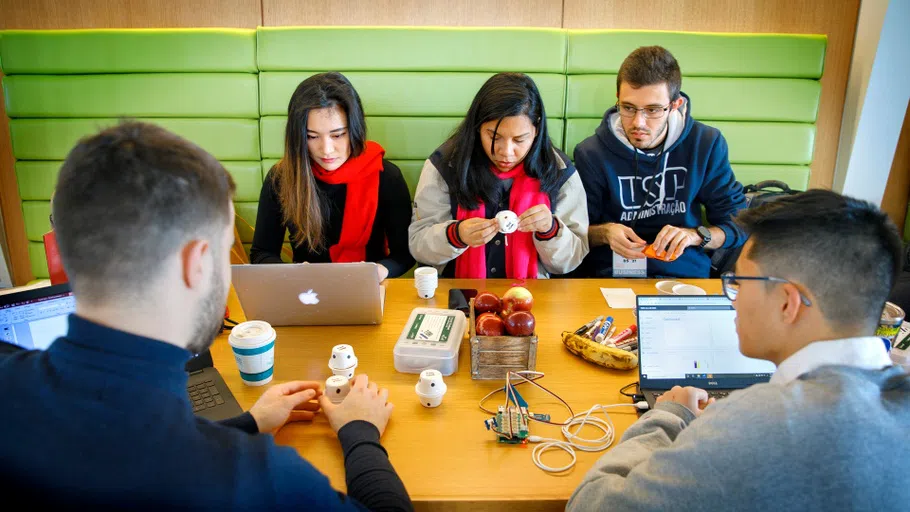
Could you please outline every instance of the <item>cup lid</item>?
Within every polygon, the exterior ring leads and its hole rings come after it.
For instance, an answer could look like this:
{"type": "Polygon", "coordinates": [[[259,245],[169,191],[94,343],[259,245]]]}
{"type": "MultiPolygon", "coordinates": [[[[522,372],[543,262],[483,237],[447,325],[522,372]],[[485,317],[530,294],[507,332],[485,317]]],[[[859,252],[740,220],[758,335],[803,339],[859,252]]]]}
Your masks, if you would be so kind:
{"type": "Polygon", "coordinates": [[[232,328],[229,339],[233,343],[237,343],[245,345],[259,345],[273,340],[275,336],[275,332],[269,323],[262,321],[254,320],[240,323],[232,328]]]}

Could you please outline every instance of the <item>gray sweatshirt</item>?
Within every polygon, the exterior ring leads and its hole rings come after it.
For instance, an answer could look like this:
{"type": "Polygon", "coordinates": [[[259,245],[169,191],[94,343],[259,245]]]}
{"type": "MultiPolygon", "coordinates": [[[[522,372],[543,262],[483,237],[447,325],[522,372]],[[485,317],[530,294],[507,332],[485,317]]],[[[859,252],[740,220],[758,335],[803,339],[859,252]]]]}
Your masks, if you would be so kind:
{"type": "MultiPolygon", "coordinates": [[[[438,151],[424,164],[415,194],[415,206],[408,234],[410,251],[419,264],[435,266],[441,273],[447,264],[465,252],[466,248],[457,248],[448,241],[446,230],[455,221],[452,212],[451,197],[445,180],[437,168],[438,163],[438,151]]],[[[562,274],[570,272],[577,267],[588,253],[588,221],[586,195],[580,179],[575,171],[558,191],[553,213],[558,229],[555,236],[544,241],[535,236],[533,240],[539,257],[538,278],[548,278],[550,274],[562,274]]],[[[556,151],[561,171],[570,165],[568,158],[556,151]]],[[[500,243],[497,238],[487,245],[500,243]]]]}
{"type": "Polygon", "coordinates": [[[567,511],[603,510],[770,510],[776,512],[783,510],[910,510],[910,484],[905,477],[910,473],[910,376],[894,365],[877,371],[845,366],[822,366],[783,386],[769,383],[738,391],[708,407],[698,419],[682,404],[660,403],[626,431],[620,444],[612,448],[590,470],[568,502],[567,511]]]}

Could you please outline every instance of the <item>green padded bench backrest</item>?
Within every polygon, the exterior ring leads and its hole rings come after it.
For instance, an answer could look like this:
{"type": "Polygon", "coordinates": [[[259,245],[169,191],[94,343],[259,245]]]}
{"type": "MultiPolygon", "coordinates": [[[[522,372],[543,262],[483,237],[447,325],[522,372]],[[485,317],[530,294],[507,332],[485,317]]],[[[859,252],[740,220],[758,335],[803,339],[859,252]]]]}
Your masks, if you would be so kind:
{"type": "Polygon", "coordinates": [[[826,36],[806,35],[695,33],[612,30],[569,30],[567,62],[566,149],[570,155],[576,145],[594,132],[606,110],[616,102],[616,75],[623,59],[639,46],[663,45],[678,59],[683,75],[682,90],[691,97],[693,118],[722,130],[729,146],[730,160],[737,177],[744,185],[770,179],[781,180],[799,189],[807,188],[812,157],[826,43],[826,36]]]}
{"type": "Polygon", "coordinates": [[[79,139],[125,117],[147,120],[161,125],[200,145],[224,163],[237,182],[237,209],[256,204],[262,182],[259,125],[259,96],[256,60],[256,34],[254,30],[227,29],[166,29],[144,30],[3,31],[0,41],[0,57],[5,75],[3,84],[20,194],[33,272],[38,279],[48,275],[41,236],[49,230],[50,200],[62,160],[79,139]]]}
{"type": "MultiPolygon", "coordinates": [[[[496,72],[513,71],[528,73],[535,81],[542,95],[549,120],[548,125],[553,142],[561,149],[564,138],[566,32],[558,29],[503,28],[489,29],[485,28],[287,27],[283,28],[259,27],[258,46],[263,174],[267,172],[284,152],[284,133],[288,103],[297,85],[308,76],[325,71],[339,71],[349,78],[361,97],[367,119],[368,138],[378,141],[386,150],[386,156],[401,168],[413,196],[423,162],[456,128],[482,84],[496,72]]],[[[244,213],[253,224],[256,211],[252,208],[244,213]]]]}

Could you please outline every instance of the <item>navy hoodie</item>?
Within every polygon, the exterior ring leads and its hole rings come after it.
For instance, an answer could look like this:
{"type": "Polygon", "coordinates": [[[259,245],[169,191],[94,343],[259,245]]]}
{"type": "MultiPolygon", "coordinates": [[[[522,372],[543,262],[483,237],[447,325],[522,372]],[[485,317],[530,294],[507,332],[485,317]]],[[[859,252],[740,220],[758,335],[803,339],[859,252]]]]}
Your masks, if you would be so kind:
{"type": "MultiPolygon", "coordinates": [[[[574,151],[575,164],[586,191],[590,224],[619,223],[632,227],[638,236],[650,244],[665,225],[693,228],[701,225],[704,211],[708,224],[721,228],[726,234],[725,247],[736,247],[744,244],[746,236],[732,219],[738,211],[747,206],[742,186],[736,179],[729,163],[727,143],[719,130],[696,121],[690,116],[691,102],[684,93],[685,102],[678,111],[672,111],[665,144],[644,152],[633,150],[621,128],[619,115],[615,106],[608,110],[595,133],[577,145],[574,151]]],[[[699,278],[709,277],[710,257],[703,249],[689,246],[675,262],[647,259],[647,271],[649,278],[665,276],[699,278]]],[[[593,277],[612,277],[612,251],[609,246],[592,247],[580,270],[581,275],[593,277]]]]}

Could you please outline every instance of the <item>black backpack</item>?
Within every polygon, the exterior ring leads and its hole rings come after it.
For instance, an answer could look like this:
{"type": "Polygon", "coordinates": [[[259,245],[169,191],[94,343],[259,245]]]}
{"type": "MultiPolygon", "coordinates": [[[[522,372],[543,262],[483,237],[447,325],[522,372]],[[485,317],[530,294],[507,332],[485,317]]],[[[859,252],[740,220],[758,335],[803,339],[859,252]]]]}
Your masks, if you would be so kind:
{"type": "MultiPolygon", "coordinates": [[[[799,193],[802,191],[792,190],[785,182],[774,180],[766,180],[753,185],[747,185],[743,189],[746,199],[746,208],[754,208],[787,196],[799,193]]],[[[736,261],[741,251],[742,246],[735,248],[721,248],[714,251],[711,257],[711,276],[715,278],[728,271],[732,271],[736,261]]]]}

